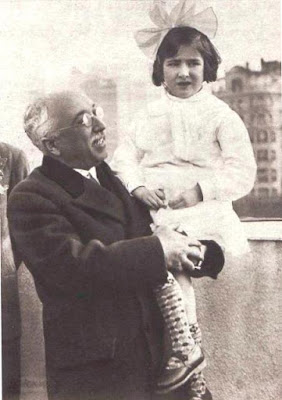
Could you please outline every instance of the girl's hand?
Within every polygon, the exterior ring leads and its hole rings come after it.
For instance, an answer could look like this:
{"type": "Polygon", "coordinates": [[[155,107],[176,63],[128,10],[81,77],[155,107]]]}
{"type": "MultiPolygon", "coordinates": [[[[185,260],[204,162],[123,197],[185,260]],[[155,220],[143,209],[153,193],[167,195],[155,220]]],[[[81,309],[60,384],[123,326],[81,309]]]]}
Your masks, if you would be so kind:
{"type": "Polygon", "coordinates": [[[197,204],[201,201],[203,201],[203,198],[201,189],[199,185],[197,184],[196,186],[183,192],[173,199],[169,201],[168,205],[173,209],[178,209],[195,206],[197,204]]]}
{"type": "Polygon", "coordinates": [[[150,190],[145,187],[145,186],[141,186],[132,191],[132,195],[154,210],[158,210],[159,208],[166,207],[164,190],[162,189],[150,190]]]}

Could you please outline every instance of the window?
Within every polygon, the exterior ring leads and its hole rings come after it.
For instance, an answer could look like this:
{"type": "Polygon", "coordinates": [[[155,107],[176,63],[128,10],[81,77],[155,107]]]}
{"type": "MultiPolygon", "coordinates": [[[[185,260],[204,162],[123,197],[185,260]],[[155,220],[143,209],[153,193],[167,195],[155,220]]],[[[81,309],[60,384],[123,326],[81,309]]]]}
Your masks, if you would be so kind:
{"type": "Polygon", "coordinates": [[[257,137],[258,139],[258,143],[266,143],[268,139],[268,135],[266,130],[259,130],[258,133],[257,137]]]}
{"type": "Polygon", "coordinates": [[[259,188],[258,191],[259,198],[268,198],[269,196],[269,189],[267,188],[259,188]]]}
{"type": "Polygon", "coordinates": [[[257,107],[261,107],[265,105],[265,100],[264,96],[260,95],[255,95],[253,99],[252,104],[257,107]]]}
{"type": "Polygon", "coordinates": [[[276,160],[276,151],[275,150],[271,150],[270,156],[270,160],[272,161],[276,160]]]}
{"type": "Polygon", "coordinates": [[[231,83],[231,88],[232,92],[238,92],[242,91],[243,87],[243,84],[241,79],[235,78],[237,79],[233,79],[231,83]]]}
{"type": "Polygon", "coordinates": [[[257,151],[257,157],[258,161],[267,161],[268,159],[268,150],[266,149],[261,149],[257,151]]]}
{"type": "Polygon", "coordinates": [[[265,114],[258,114],[257,117],[257,126],[260,127],[261,125],[265,125],[266,121],[266,119],[265,114]]]}
{"type": "Polygon", "coordinates": [[[277,181],[277,170],[275,169],[271,169],[271,181],[273,182],[277,181]]]}
{"type": "MultiPolygon", "coordinates": [[[[257,172],[257,178],[259,183],[264,183],[262,182],[267,183],[268,181],[268,169],[266,168],[262,168],[264,169],[258,169],[257,172]]],[[[275,172],[277,171],[275,170],[274,170],[275,172]]]]}
{"type": "Polygon", "coordinates": [[[271,142],[275,142],[276,140],[276,135],[275,131],[271,130],[270,133],[270,138],[271,142]]]}
{"type": "Polygon", "coordinates": [[[273,122],[272,121],[272,116],[269,112],[260,110],[260,112],[255,112],[255,113],[251,115],[251,119],[255,127],[259,128],[259,129],[263,126],[271,126],[273,122]]]}
{"type": "Polygon", "coordinates": [[[242,99],[238,99],[237,104],[238,110],[242,110],[242,109],[244,105],[244,100],[242,99]]]}
{"type": "Polygon", "coordinates": [[[272,123],[272,117],[271,113],[267,112],[265,114],[265,120],[267,124],[267,125],[271,125],[272,123]]]}

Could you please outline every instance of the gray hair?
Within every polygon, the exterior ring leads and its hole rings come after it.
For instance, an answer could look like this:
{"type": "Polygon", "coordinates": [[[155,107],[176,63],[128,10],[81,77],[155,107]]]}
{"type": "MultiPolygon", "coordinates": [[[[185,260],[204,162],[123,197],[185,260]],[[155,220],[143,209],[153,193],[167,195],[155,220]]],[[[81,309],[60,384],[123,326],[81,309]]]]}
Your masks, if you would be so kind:
{"type": "Polygon", "coordinates": [[[32,104],[28,106],[24,115],[24,129],[26,133],[34,145],[44,152],[45,150],[42,139],[45,138],[50,138],[55,136],[54,131],[52,133],[53,122],[50,117],[48,111],[48,106],[47,106],[49,98],[46,96],[45,98],[43,97],[36,99],[32,104]]]}

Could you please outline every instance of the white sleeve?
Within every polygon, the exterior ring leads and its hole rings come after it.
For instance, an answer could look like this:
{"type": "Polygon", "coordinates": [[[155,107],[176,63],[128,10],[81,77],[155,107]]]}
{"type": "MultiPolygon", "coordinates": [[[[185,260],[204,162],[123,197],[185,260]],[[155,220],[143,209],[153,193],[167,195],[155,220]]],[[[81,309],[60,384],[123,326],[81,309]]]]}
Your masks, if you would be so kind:
{"type": "Polygon", "coordinates": [[[140,125],[139,128],[135,120],[131,125],[129,130],[123,135],[119,138],[119,143],[117,148],[114,153],[113,157],[110,163],[110,165],[114,173],[116,173],[130,193],[135,189],[140,186],[145,186],[145,182],[143,177],[142,168],[140,167],[140,163],[145,153],[138,147],[136,139],[136,135],[140,132],[140,125]]]}
{"type": "Polygon", "coordinates": [[[203,195],[204,201],[212,199],[234,201],[246,195],[252,190],[256,175],[256,164],[253,151],[248,132],[241,118],[234,111],[228,110],[220,124],[217,131],[217,139],[222,152],[223,164],[222,168],[215,169],[212,179],[207,180],[203,180],[199,182],[203,195]]]}

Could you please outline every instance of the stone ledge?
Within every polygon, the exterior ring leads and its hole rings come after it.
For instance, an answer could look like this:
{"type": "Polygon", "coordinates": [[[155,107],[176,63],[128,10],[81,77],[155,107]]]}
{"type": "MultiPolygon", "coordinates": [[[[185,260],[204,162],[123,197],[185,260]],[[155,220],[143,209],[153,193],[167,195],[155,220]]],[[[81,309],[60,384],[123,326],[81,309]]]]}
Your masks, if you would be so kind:
{"type": "Polygon", "coordinates": [[[271,220],[267,219],[253,219],[247,220],[242,221],[243,227],[249,240],[257,240],[278,241],[282,241],[282,219],[275,219],[271,220]]]}

